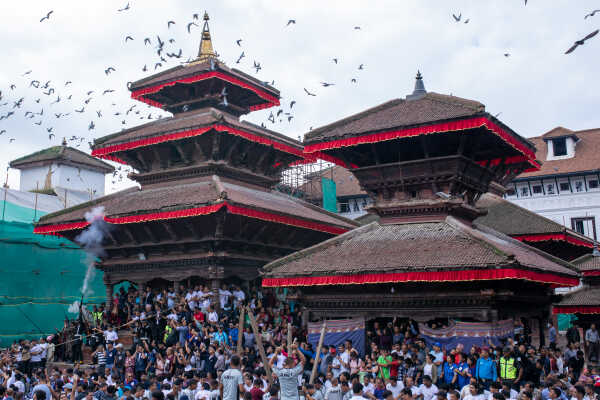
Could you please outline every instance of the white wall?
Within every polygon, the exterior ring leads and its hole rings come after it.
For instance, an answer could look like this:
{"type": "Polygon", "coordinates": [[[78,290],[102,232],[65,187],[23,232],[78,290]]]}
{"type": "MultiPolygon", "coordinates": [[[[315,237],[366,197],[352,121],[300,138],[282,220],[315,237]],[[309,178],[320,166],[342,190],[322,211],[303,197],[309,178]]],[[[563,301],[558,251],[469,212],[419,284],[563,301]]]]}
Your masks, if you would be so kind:
{"type": "MultiPolygon", "coordinates": [[[[572,229],[572,218],[595,217],[596,233],[597,239],[600,239],[600,188],[589,188],[589,181],[598,180],[597,175],[570,177],[570,190],[560,190],[560,184],[569,184],[568,178],[544,179],[544,192],[535,194],[528,188],[541,185],[541,181],[518,182],[508,187],[516,186],[519,196],[513,195],[506,195],[507,200],[550,219],[572,229]],[[551,193],[547,190],[550,184],[554,188],[551,193]],[[528,192],[528,196],[523,196],[523,190],[528,192]],[[557,188],[556,181],[559,187],[557,188]]],[[[593,239],[593,228],[591,222],[584,222],[585,235],[593,239]]]]}
{"type": "Polygon", "coordinates": [[[22,191],[27,191],[36,190],[36,188],[43,189],[49,169],[51,167],[52,174],[51,179],[52,187],[56,187],[58,180],[58,167],[54,162],[52,165],[48,165],[39,167],[34,167],[20,170],[20,184],[19,189],[22,191]]]}
{"type": "MultiPolygon", "coordinates": [[[[92,192],[94,198],[103,196],[105,191],[105,175],[99,172],[67,165],[52,163],[51,168],[52,174],[51,178],[52,188],[58,187],[87,193],[92,192]]],[[[20,170],[20,191],[26,191],[35,190],[37,186],[41,190],[44,186],[50,165],[40,167],[34,167],[20,170]]]]}

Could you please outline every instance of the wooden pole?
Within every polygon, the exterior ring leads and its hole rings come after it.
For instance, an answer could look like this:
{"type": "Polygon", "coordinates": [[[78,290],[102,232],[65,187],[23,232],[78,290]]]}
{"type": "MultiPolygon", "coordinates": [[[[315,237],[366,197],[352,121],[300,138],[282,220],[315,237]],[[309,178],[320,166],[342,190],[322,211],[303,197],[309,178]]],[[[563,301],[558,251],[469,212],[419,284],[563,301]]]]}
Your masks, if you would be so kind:
{"type": "Polygon", "coordinates": [[[244,329],[245,307],[243,306],[241,307],[240,308],[240,314],[238,326],[237,350],[237,354],[241,357],[242,353],[243,330],[244,329]]]}
{"type": "Polygon", "coordinates": [[[262,341],[262,338],[258,330],[258,325],[257,327],[256,321],[251,309],[248,306],[247,311],[253,332],[254,333],[260,356],[266,371],[269,384],[272,388],[273,382],[272,372],[270,366],[269,361],[266,356],[262,341]]]}
{"type": "Polygon", "coordinates": [[[288,357],[291,357],[292,353],[292,325],[289,321],[288,323],[287,326],[287,349],[288,357]]]}
{"type": "Polygon", "coordinates": [[[326,321],[323,321],[323,324],[321,329],[320,336],[316,352],[312,370],[309,382],[312,385],[316,376],[318,366],[322,347],[324,339],[326,327],[326,321]]]}

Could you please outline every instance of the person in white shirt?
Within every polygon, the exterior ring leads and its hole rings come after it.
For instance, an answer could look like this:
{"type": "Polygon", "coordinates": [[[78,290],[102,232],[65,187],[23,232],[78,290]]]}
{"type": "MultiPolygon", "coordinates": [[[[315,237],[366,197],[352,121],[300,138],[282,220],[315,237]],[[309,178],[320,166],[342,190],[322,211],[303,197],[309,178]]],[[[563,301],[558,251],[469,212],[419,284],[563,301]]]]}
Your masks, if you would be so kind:
{"type": "Polygon", "coordinates": [[[411,391],[411,395],[412,397],[416,397],[417,396],[419,391],[418,387],[414,386],[414,381],[412,377],[406,377],[405,380],[406,383],[405,388],[406,389],[411,391]]]}
{"type": "Polygon", "coordinates": [[[216,323],[220,320],[219,319],[217,312],[211,307],[209,307],[208,320],[209,323],[216,323]]]}
{"type": "Polygon", "coordinates": [[[480,389],[478,384],[476,383],[470,383],[472,384],[468,385],[469,389],[469,393],[467,394],[463,400],[485,400],[485,397],[483,393],[480,393],[479,389],[480,389]]]}
{"type": "Polygon", "coordinates": [[[238,306],[242,304],[245,299],[245,293],[239,288],[241,287],[235,287],[234,292],[233,290],[233,295],[235,298],[235,305],[238,306]]]}
{"type": "Polygon", "coordinates": [[[353,394],[350,400],[366,400],[363,396],[363,387],[361,384],[357,382],[352,385],[352,392],[353,394]]]}
{"type": "Polygon", "coordinates": [[[229,297],[233,294],[227,289],[226,285],[223,285],[221,290],[220,288],[219,291],[219,297],[221,308],[224,308],[227,303],[229,299],[229,297]]]}
{"type": "Polygon", "coordinates": [[[404,385],[402,381],[399,381],[395,379],[393,379],[388,382],[386,386],[386,389],[392,393],[394,399],[398,399],[402,390],[403,388],[404,390],[404,385]]]}
{"type": "Polygon", "coordinates": [[[194,400],[211,400],[211,398],[210,385],[206,382],[202,383],[202,387],[198,390],[197,391],[195,395],[194,400]]]}
{"type": "Polygon", "coordinates": [[[324,397],[325,400],[342,400],[343,394],[341,386],[339,383],[337,378],[333,378],[330,386],[326,391],[324,397]]]}
{"type": "Polygon", "coordinates": [[[423,383],[419,387],[417,398],[424,400],[432,400],[436,394],[437,394],[438,390],[437,386],[432,383],[431,377],[427,376],[423,376],[423,383]]]}
{"type": "Polygon", "coordinates": [[[118,339],[118,335],[113,326],[111,326],[107,329],[109,330],[104,331],[104,334],[106,342],[116,342],[118,339]]]}

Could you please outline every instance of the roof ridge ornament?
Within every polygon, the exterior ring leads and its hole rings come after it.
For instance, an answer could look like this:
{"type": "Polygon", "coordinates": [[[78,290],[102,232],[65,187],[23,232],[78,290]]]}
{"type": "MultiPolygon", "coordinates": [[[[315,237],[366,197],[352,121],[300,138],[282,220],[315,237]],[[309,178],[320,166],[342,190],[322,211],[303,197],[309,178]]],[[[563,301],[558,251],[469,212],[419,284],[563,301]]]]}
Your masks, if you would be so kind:
{"type": "Polygon", "coordinates": [[[211,35],[208,22],[210,18],[207,12],[205,11],[203,19],[204,19],[204,23],[201,36],[201,40],[197,59],[190,64],[195,64],[207,61],[208,60],[217,60],[218,56],[213,48],[211,35]]]}
{"type": "Polygon", "coordinates": [[[406,100],[415,100],[419,99],[423,97],[427,94],[423,81],[423,77],[419,69],[417,72],[413,93],[406,96],[406,100]]]}

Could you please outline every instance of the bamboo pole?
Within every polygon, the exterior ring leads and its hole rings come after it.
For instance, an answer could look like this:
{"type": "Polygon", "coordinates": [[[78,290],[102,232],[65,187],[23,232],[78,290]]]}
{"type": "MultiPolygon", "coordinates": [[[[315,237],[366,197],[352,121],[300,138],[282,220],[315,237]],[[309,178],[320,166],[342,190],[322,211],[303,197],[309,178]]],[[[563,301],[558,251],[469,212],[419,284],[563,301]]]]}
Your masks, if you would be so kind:
{"type": "Polygon", "coordinates": [[[240,314],[238,326],[237,350],[237,354],[241,357],[242,353],[243,330],[244,328],[245,308],[243,305],[240,309],[240,314]]]}
{"type": "Polygon", "coordinates": [[[288,357],[291,357],[292,353],[292,325],[289,321],[288,323],[287,326],[287,349],[288,357]]]}
{"type": "Polygon", "coordinates": [[[326,322],[324,319],[320,334],[320,336],[313,365],[313,367],[310,378],[309,383],[312,385],[316,376],[318,366],[322,347],[324,339],[326,327],[326,322]]]}
{"type": "Polygon", "coordinates": [[[272,388],[273,382],[273,378],[271,369],[269,361],[266,356],[262,341],[262,338],[258,330],[258,325],[257,327],[256,321],[251,309],[248,306],[247,311],[252,329],[255,336],[256,341],[259,351],[260,356],[266,371],[269,384],[272,388]]]}

